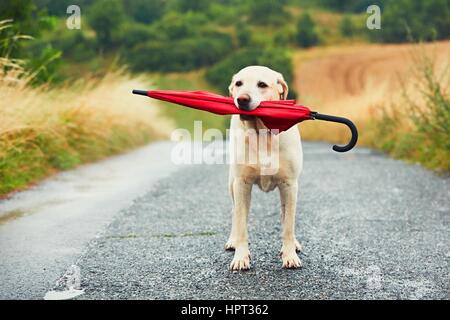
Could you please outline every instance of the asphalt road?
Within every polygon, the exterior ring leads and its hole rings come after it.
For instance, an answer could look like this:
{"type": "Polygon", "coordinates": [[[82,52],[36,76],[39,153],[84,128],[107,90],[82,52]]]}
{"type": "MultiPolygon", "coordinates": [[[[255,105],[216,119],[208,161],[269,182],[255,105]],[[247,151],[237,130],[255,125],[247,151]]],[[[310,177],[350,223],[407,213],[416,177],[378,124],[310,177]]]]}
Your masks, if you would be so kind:
{"type": "MultiPolygon", "coordinates": [[[[230,230],[231,204],[227,190],[227,165],[195,165],[182,167],[154,183],[137,198],[122,208],[71,260],[80,270],[81,288],[85,292],[76,299],[377,299],[450,299],[450,225],[450,180],[439,177],[417,165],[410,165],[361,148],[347,154],[337,154],[326,144],[304,143],[304,170],[300,182],[296,231],[305,251],[301,256],[303,268],[295,270],[282,270],[278,252],[281,247],[278,192],[266,194],[254,188],[249,224],[250,248],[252,255],[251,271],[231,273],[228,269],[233,253],[222,250],[230,230]]],[[[2,296],[7,297],[4,290],[20,290],[11,296],[27,298],[26,283],[18,289],[2,287],[2,296]]],[[[46,289],[65,290],[66,284],[62,272],[53,279],[59,283],[46,289]]],[[[1,269],[9,262],[3,260],[1,269]]]]}

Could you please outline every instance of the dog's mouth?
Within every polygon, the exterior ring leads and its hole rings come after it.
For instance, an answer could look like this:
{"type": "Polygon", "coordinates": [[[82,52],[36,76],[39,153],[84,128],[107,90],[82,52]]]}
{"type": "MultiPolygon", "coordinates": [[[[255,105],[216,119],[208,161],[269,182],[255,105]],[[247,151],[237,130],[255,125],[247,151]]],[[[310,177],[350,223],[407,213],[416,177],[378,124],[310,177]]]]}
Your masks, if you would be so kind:
{"type": "Polygon", "coordinates": [[[240,120],[243,121],[253,121],[257,118],[255,116],[247,115],[245,115],[241,114],[240,116],[240,120]]]}

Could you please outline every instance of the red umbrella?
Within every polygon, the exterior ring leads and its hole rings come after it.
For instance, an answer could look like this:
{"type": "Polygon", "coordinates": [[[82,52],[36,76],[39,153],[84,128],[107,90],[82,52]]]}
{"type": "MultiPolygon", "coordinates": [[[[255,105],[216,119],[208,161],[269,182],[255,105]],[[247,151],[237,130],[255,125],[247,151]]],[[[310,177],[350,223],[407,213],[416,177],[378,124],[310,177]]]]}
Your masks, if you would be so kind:
{"type": "Polygon", "coordinates": [[[322,114],[312,111],[307,107],[296,104],[295,100],[262,101],[256,110],[249,111],[243,110],[236,107],[232,98],[202,91],[185,91],[163,90],[152,90],[148,91],[140,90],[133,90],[133,93],[177,104],[196,109],[210,112],[221,115],[235,114],[255,116],[261,119],[266,127],[272,130],[277,129],[281,132],[286,130],[298,123],[304,120],[314,120],[316,119],[341,123],[345,124],[350,128],[352,135],[350,142],[344,146],[333,145],[333,150],[340,152],[345,152],[350,150],[355,146],[358,136],[357,129],[349,119],[322,114]]]}

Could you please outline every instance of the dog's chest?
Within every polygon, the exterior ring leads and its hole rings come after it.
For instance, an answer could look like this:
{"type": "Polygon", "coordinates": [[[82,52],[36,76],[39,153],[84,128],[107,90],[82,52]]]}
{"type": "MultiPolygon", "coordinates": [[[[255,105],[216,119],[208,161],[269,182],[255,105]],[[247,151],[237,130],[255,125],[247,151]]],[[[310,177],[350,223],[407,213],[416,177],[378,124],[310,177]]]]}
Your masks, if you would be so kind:
{"type": "Polygon", "coordinates": [[[261,175],[263,176],[259,176],[255,182],[258,185],[261,190],[265,192],[269,192],[273,190],[277,187],[278,183],[278,178],[277,180],[276,176],[266,175],[261,175]]]}

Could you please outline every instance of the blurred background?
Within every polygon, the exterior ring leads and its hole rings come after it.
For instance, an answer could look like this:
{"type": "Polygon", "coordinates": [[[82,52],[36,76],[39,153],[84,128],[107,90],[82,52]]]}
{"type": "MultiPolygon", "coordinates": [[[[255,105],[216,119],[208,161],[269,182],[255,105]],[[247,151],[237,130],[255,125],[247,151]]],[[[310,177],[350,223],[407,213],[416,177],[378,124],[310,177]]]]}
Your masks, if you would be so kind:
{"type": "MultiPolygon", "coordinates": [[[[222,117],[140,98],[130,94],[131,89],[167,89],[206,90],[225,94],[232,75],[244,66],[258,64],[270,67],[282,73],[290,85],[290,97],[318,111],[348,117],[356,122],[361,135],[360,144],[381,150],[397,158],[419,163],[442,174],[450,172],[450,104],[449,100],[450,14],[450,0],[350,0],[346,1],[330,0],[195,0],[1,0],[0,9],[0,197],[19,190],[53,173],[128,150],[158,139],[167,139],[174,128],[182,127],[192,130],[194,120],[203,120],[203,128],[227,129],[230,117],[222,117]],[[380,29],[369,28],[377,11],[367,9],[372,4],[381,9],[380,29]],[[70,29],[74,22],[73,11],[66,12],[70,4],[80,7],[79,28],[70,29]]],[[[347,130],[342,126],[311,121],[299,124],[303,139],[338,142],[347,141],[347,130]]]]}

